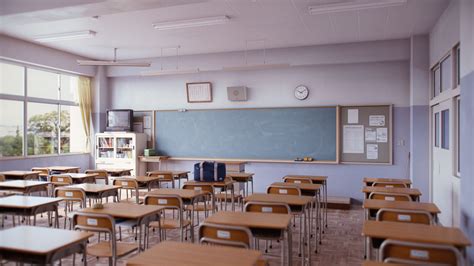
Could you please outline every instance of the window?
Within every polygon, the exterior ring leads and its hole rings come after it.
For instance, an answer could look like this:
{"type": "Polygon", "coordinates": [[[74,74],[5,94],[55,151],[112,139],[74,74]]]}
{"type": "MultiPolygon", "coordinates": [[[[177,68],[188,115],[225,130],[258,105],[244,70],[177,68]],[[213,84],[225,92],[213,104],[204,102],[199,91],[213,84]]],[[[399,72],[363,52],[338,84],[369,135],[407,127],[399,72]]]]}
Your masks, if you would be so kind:
{"type": "Polygon", "coordinates": [[[436,113],[435,114],[435,121],[434,126],[435,128],[434,133],[435,147],[439,147],[439,112],[438,112],[436,113]]]}
{"type": "Polygon", "coordinates": [[[449,110],[445,110],[441,111],[441,148],[444,149],[449,149],[449,110]]]}
{"type": "Polygon", "coordinates": [[[2,61],[0,65],[0,84],[1,88],[0,97],[0,157],[45,155],[87,151],[86,136],[83,127],[81,111],[78,105],[78,95],[79,77],[40,69],[21,66],[2,61]]]}
{"type": "Polygon", "coordinates": [[[439,95],[440,94],[441,84],[441,71],[439,65],[435,67],[433,71],[433,97],[435,97],[439,95]]]}
{"type": "Polygon", "coordinates": [[[456,85],[458,86],[460,85],[461,77],[461,73],[460,69],[461,65],[460,59],[461,61],[460,52],[460,45],[457,45],[455,49],[456,57],[456,69],[455,67],[456,73],[455,72],[456,80],[456,85]]]}
{"type": "Polygon", "coordinates": [[[460,177],[461,161],[461,154],[460,150],[461,144],[461,134],[460,136],[461,129],[460,118],[461,100],[459,96],[457,99],[456,97],[456,132],[456,151],[457,149],[456,156],[456,175],[460,177]]]}
{"type": "Polygon", "coordinates": [[[448,55],[441,63],[441,92],[445,91],[452,88],[452,64],[451,55],[448,55]]]}

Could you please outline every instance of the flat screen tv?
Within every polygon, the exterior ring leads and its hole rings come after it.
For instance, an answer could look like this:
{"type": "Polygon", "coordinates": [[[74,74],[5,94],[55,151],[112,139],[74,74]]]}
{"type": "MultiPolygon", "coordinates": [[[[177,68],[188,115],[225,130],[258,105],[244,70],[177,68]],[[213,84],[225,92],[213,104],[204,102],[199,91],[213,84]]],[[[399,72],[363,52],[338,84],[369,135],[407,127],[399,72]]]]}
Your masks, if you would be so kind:
{"type": "Polygon", "coordinates": [[[107,110],[106,114],[107,118],[106,131],[132,131],[133,127],[133,110],[129,109],[117,109],[115,110],[107,110]]]}

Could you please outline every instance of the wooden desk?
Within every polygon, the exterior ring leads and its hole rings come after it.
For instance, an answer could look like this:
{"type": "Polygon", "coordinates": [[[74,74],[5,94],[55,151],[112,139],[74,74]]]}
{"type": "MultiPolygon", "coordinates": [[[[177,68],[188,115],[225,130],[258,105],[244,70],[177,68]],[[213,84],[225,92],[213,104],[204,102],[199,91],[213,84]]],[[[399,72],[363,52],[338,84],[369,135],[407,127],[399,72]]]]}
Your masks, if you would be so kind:
{"type": "Polygon", "coordinates": [[[408,195],[415,201],[419,201],[419,197],[423,194],[417,189],[411,188],[400,188],[394,187],[396,188],[384,187],[377,187],[367,186],[362,189],[363,194],[364,192],[367,200],[371,192],[389,193],[404,194],[408,195]]]}
{"type": "Polygon", "coordinates": [[[411,186],[412,182],[410,179],[389,178],[381,178],[369,177],[365,177],[363,180],[366,186],[373,186],[371,185],[375,182],[396,182],[405,184],[408,188],[411,186]]]}
{"type": "Polygon", "coordinates": [[[224,163],[226,166],[226,171],[227,173],[232,172],[244,172],[245,170],[245,164],[248,162],[244,161],[232,161],[234,160],[228,161],[230,160],[226,160],[222,161],[215,161],[219,163],[224,163]]]}
{"type": "MultiPolygon", "coordinates": [[[[189,181],[188,173],[189,175],[190,171],[177,171],[179,170],[171,171],[164,171],[160,170],[158,171],[153,171],[147,172],[147,175],[159,175],[170,174],[172,175],[174,180],[178,180],[178,188],[182,187],[181,186],[181,179],[185,179],[189,181]]],[[[173,182],[172,186],[175,187],[173,182]]]]}
{"type": "Polygon", "coordinates": [[[363,207],[366,211],[366,219],[369,219],[371,217],[375,217],[376,212],[380,209],[384,208],[393,209],[407,210],[420,211],[426,211],[430,213],[436,218],[437,214],[441,212],[435,203],[431,203],[411,202],[403,201],[389,201],[383,200],[365,199],[363,203],[363,207]]]}
{"type": "Polygon", "coordinates": [[[105,203],[103,209],[98,209],[88,208],[80,209],[79,212],[87,213],[104,214],[110,215],[116,219],[128,219],[135,220],[137,224],[137,228],[140,230],[139,234],[139,244],[141,250],[142,248],[142,231],[145,231],[145,238],[147,230],[142,230],[142,225],[148,226],[151,221],[159,221],[159,214],[164,208],[163,206],[151,205],[139,205],[127,203],[105,203]]]}
{"type": "Polygon", "coordinates": [[[136,266],[155,265],[158,263],[162,265],[185,266],[206,266],[218,264],[224,264],[230,266],[254,266],[260,257],[262,252],[255,250],[251,250],[239,248],[219,246],[203,245],[181,242],[164,241],[144,252],[128,260],[126,264],[128,266],[136,266]]]}
{"type": "Polygon", "coordinates": [[[236,172],[228,172],[226,176],[227,178],[231,178],[233,181],[241,183],[245,183],[244,196],[248,196],[249,192],[249,188],[248,186],[249,182],[251,183],[251,187],[252,193],[254,193],[254,189],[253,180],[254,173],[236,172]]]}
{"type": "Polygon", "coordinates": [[[161,179],[159,177],[155,176],[122,176],[122,178],[128,178],[134,180],[136,180],[140,188],[146,187],[149,192],[153,186],[154,185],[159,183],[157,182],[161,179]]]}
{"type": "Polygon", "coordinates": [[[98,184],[78,184],[74,185],[66,186],[68,188],[80,188],[84,190],[88,198],[98,199],[102,202],[102,198],[115,197],[116,197],[118,201],[118,189],[122,187],[118,186],[110,185],[98,184]]]}
{"type": "MultiPolygon", "coordinates": [[[[33,225],[36,225],[36,215],[42,213],[51,211],[55,212],[55,227],[59,227],[58,218],[58,203],[63,200],[60,198],[39,197],[31,196],[26,196],[14,195],[12,196],[4,197],[0,198],[0,213],[5,214],[9,214],[29,217],[34,215],[33,225]]],[[[27,219],[28,224],[31,222],[27,219]]],[[[14,226],[16,222],[13,220],[14,226]]]]}
{"type": "Polygon", "coordinates": [[[196,198],[202,197],[203,196],[207,194],[207,193],[201,190],[181,189],[164,188],[160,189],[154,189],[147,193],[147,195],[176,195],[186,200],[192,201],[196,198]]]}
{"type": "Polygon", "coordinates": [[[99,175],[96,173],[91,173],[87,174],[83,173],[68,173],[66,174],[62,174],[60,175],[70,176],[75,184],[88,183],[95,183],[95,177],[99,175]]]}
{"type": "Polygon", "coordinates": [[[68,166],[49,166],[51,167],[47,167],[49,171],[50,172],[54,171],[64,173],[79,173],[80,167],[68,166]]]}
{"type": "MultiPolygon", "coordinates": [[[[264,213],[254,212],[233,212],[221,211],[216,213],[205,219],[205,222],[216,224],[234,226],[241,226],[249,228],[251,230],[261,229],[272,230],[276,230],[284,232],[287,231],[288,251],[288,261],[291,266],[292,251],[291,220],[291,215],[283,214],[264,213]]],[[[285,260],[282,253],[282,266],[285,260]]],[[[304,259],[304,253],[302,257],[304,259]]]]}
{"type": "Polygon", "coordinates": [[[23,263],[40,264],[51,264],[60,259],[79,252],[83,253],[84,265],[86,265],[87,251],[86,247],[88,238],[94,235],[90,233],[57,229],[40,227],[24,226],[16,227],[0,231],[0,258],[23,263]]]}
{"type": "MultiPolygon", "coordinates": [[[[227,193],[228,189],[230,189],[231,195],[232,211],[235,211],[235,200],[234,193],[235,195],[234,186],[234,181],[229,179],[227,179],[222,182],[205,182],[189,181],[184,183],[184,185],[209,185],[213,187],[214,188],[219,188],[224,189],[225,193],[224,203],[225,202],[227,203],[227,198],[228,194],[227,193]]],[[[227,205],[226,203],[225,206],[225,210],[227,210],[227,205]]],[[[222,208],[222,203],[221,205],[221,210],[222,208]]]]}
{"type": "Polygon", "coordinates": [[[105,168],[99,170],[105,170],[111,176],[119,177],[120,176],[130,176],[133,169],[129,168],[105,168]]]}
{"type": "Polygon", "coordinates": [[[406,223],[390,222],[386,221],[382,222],[366,220],[364,223],[362,231],[362,235],[367,238],[367,242],[366,257],[370,260],[372,245],[373,240],[377,240],[379,244],[386,239],[423,243],[452,245],[462,250],[471,245],[470,241],[459,228],[437,226],[435,225],[429,225],[410,223],[406,223]]]}
{"type": "Polygon", "coordinates": [[[13,191],[20,192],[24,194],[29,194],[34,192],[38,192],[47,191],[48,186],[51,182],[41,181],[17,180],[12,180],[14,181],[10,181],[0,182],[0,189],[13,191]]]}
{"type": "Polygon", "coordinates": [[[140,163],[143,163],[145,167],[144,167],[147,172],[148,170],[147,163],[158,163],[158,170],[161,170],[162,166],[162,163],[169,159],[169,156],[139,156],[139,159],[140,163]]]}
{"type": "Polygon", "coordinates": [[[12,180],[39,180],[39,176],[41,172],[37,171],[6,171],[4,172],[0,172],[0,175],[4,175],[7,180],[11,179],[12,180]]]}

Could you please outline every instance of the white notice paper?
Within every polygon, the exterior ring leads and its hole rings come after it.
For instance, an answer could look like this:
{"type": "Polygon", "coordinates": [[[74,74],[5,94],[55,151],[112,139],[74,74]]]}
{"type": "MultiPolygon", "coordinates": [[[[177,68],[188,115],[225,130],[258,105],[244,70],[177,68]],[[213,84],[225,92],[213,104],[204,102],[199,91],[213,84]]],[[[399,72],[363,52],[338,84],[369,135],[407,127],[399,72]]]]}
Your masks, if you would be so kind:
{"type": "Polygon", "coordinates": [[[358,122],[359,118],[358,109],[348,109],[348,123],[351,124],[356,124],[360,122],[358,122]]]}
{"type": "Polygon", "coordinates": [[[368,142],[375,142],[376,140],[376,129],[374,128],[365,128],[365,141],[368,142]]]}
{"type": "Polygon", "coordinates": [[[367,144],[367,154],[366,152],[367,159],[371,159],[375,160],[378,159],[378,144],[367,144]]]}
{"type": "Polygon", "coordinates": [[[387,128],[377,128],[377,142],[386,143],[388,142],[388,132],[387,128]]]}
{"type": "Polygon", "coordinates": [[[369,118],[369,125],[372,126],[385,126],[385,116],[383,115],[370,115],[369,118]]]}
{"type": "Polygon", "coordinates": [[[151,117],[152,116],[144,116],[143,119],[143,125],[144,123],[143,127],[146,129],[151,129],[151,123],[152,125],[151,120],[152,122],[151,117]]]}
{"type": "Polygon", "coordinates": [[[146,134],[147,140],[147,141],[151,141],[152,139],[152,133],[151,129],[144,129],[144,133],[146,134]]]}
{"type": "Polygon", "coordinates": [[[343,128],[343,153],[364,153],[364,126],[362,125],[344,125],[343,128]]]}

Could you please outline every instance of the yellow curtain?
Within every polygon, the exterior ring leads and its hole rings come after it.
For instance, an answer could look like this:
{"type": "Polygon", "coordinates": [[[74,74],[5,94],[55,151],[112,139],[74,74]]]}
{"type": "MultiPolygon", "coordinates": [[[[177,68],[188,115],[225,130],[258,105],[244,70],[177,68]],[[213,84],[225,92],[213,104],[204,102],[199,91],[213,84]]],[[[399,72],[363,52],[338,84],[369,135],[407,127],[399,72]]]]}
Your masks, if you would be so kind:
{"type": "Polygon", "coordinates": [[[82,119],[84,131],[86,136],[86,146],[88,152],[90,149],[90,140],[91,124],[90,126],[92,108],[91,91],[91,79],[87,77],[79,76],[79,83],[78,87],[79,91],[79,104],[81,112],[82,119]]]}

